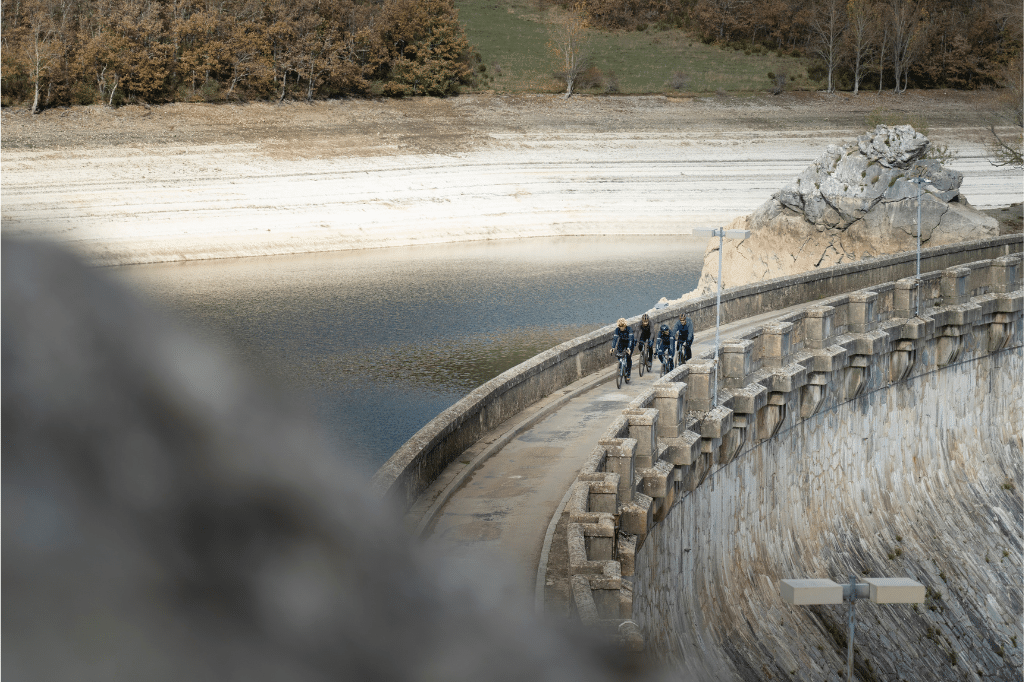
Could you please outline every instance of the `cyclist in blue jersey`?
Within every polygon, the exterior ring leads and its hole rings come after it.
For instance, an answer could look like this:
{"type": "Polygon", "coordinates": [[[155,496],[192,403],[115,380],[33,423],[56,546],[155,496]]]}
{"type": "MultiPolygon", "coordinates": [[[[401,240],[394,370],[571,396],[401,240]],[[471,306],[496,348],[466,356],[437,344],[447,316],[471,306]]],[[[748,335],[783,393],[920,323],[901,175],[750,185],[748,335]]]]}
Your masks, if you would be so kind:
{"type": "Polygon", "coordinates": [[[650,322],[649,314],[644,313],[638,326],[635,334],[637,344],[641,346],[642,356],[641,360],[645,360],[649,364],[653,356],[654,334],[654,330],[650,322]]]}
{"type": "Polygon", "coordinates": [[[672,371],[674,362],[674,351],[675,349],[672,335],[668,326],[663,323],[660,328],[656,341],[657,349],[657,355],[664,366],[663,371],[672,371]]]}
{"type": "Polygon", "coordinates": [[[693,323],[688,317],[685,310],[680,312],[678,320],[673,331],[673,335],[675,338],[676,349],[682,354],[682,363],[686,363],[692,356],[691,348],[694,338],[693,323]]]}
{"type": "Polygon", "coordinates": [[[625,351],[629,353],[626,357],[626,369],[625,382],[629,382],[632,367],[631,354],[635,344],[635,340],[632,330],[627,324],[625,318],[621,318],[617,321],[617,325],[612,335],[612,347],[609,352],[614,355],[616,352],[625,351]]]}

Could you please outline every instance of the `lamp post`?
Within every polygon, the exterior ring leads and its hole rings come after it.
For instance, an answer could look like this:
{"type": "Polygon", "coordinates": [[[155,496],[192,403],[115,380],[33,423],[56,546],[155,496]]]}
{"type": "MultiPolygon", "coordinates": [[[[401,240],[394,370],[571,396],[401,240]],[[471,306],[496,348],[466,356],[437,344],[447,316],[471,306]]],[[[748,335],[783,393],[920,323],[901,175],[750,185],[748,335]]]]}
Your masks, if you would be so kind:
{"type": "Polygon", "coordinates": [[[855,576],[850,575],[848,584],[839,584],[827,579],[785,579],[780,581],[780,589],[784,602],[793,605],[808,605],[848,603],[847,682],[852,682],[853,658],[855,622],[855,604],[858,599],[869,599],[874,603],[884,604],[907,603],[912,604],[923,603],[925,599],[925,588],[923,584],[908,578],[866,578],[864,583],[857,583],[855,576]]]}
{"type": "MultiPolygon", "coordinates": [[[[921,284],[920,279],[921,251],[921,198],[922,186],[928,182],[923,176],[917,175],[916,177],[912,177],[909,181],[917,185],[917,206],[918,210],[917,221],[917,247],[916,270],[916,275],[918,290],[916,298],[916,317],[920,317],[920,300],[921,296],[920,291],[921,284]]],[[[921,168],[919,172],[923,173],[925,169],[921,168]]]]}
{"type": "Polygon", "coordinates": [[[720,241],[719,246],[719,263],[717,281],[716,326],[714,361],[716,372],[713,388],[712,410],[717,406],[717,395],[718,375],[717,371],[719,351],[720,319],[720,310],[722,283],[722,257],[724,237],[743,240],[750,236],[751,231],[738,229],[728,230],[721,228],[693,228],[692,235],[712,237],[718,236],[720,241]]]}

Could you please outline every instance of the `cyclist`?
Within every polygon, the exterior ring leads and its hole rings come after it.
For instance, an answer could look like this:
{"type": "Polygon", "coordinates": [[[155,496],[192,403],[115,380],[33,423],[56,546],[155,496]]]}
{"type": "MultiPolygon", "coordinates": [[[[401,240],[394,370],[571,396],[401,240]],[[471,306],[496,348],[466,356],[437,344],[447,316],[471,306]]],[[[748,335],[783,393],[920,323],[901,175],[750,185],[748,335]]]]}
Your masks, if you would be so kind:
{"type": "Polygon", "coordinates": [[[674,348],[674,342],[669,327],[663,323],[660,328],[657,338],[657,354],[661,362],[666,366],[666,370],[670,372],[673,368],[674,348]]]}
{"type": "Polygon", "coordinates": [[[635,340],[632,330],[627,324],[625,318],[621,318],[617,321],[617,325],[612,335],[612,347],[609,352],[614,355],[616,352],[627,351],[626,360],[626,368],[625,381],[628,383],[630,379],[632,362],[631,361],[631,354],[635,344],[635,340]]]}
{"type": "Polygon", "coordinates": [[[684,364],[692,357],[691,348],[694,339],[693,324],[688,318],[685,310],[680,312],[678,321],[675,326],[674,333],[676,348],[680,353],[682,357],[682,363],[684,364]]]}
{"type": "Polygon", "coordinates": [[[649,314],[644,313],[635,333],[637,344],[641,350],[641,359],[644,360],[649,364],[653,356],[653,350],[654,334],[650,322],[649,314]]]}

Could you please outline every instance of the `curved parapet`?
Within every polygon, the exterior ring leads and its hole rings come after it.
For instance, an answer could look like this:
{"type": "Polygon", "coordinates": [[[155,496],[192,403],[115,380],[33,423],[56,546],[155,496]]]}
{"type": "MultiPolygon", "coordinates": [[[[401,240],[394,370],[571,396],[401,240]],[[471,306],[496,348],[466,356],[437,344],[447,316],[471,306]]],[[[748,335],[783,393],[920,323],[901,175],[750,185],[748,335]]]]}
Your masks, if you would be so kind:
{"type": "MultiPolygon", "coordinates": [[[[560,345],[518,365],[479,387],[423,427],[376,472],[373,481],[375,492],[407,509],[445,468],[485,433],[534,403],[581,378],[607,369],[611,363],[605,347],[611,331],[609,326],[560,345]]],[[[725,323],[907,277],[915,272],[916,253],[902,253],[848,264],[725,290],[722,295],[722,316],[725,323]]],[[[1018,237],[1001,237],[927,249],[921,252],[921,271],[933,271],[984,259],[989,259],[1020,251],[1021,243],[1018,237]]],[[[688,310],[697,330],[711,328],[715,322],[715,298],[712,294],[667,309],[650,312],[655,324],[674,318],[683,306],[688,310]]],[[[856,382],[855,372],[848,381],[856,382]]],[[[771,409],[764,417],[771,419],[771,409]]]]}
{"type": "Polygon", "coordinates": [[[568,538],[574,605],[582,620],[606,625],[627,622],[641,633],[650,652],[695,679],[835,679],[846,663],[846,607],[840,606],[796,607],[783,603],[778,582],[786,578],[909,577],[927,586],[922,606],[862,606],[855,663],[859,679],[958,680],[979,676],[1012,679],[1021,666],[1022,569],[1024,392],[1022,258],[1016,254],[957,265],[832,296],[722,343],[719,364],[705,355],[672,372],[631,403],[607,430],[570,494],[568,538]]]}

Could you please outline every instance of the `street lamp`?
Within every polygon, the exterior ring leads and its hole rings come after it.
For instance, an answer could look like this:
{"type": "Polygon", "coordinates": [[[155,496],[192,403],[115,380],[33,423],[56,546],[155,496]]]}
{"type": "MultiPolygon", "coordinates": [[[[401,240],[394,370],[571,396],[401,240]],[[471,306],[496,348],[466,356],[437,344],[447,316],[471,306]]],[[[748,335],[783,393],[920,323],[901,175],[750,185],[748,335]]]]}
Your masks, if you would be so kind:
{"type": "MultiPolygon", "coordinates": [[[[918,192],[917,197],[917,206],[918,210],[917,223],[917,251],[916,274],[918,293],[916,297],[916,317],[920,317],[920,300],[921,296],[920,291],[921,286],[920,275],[921,247],[921,198],[922,186],[928,182],[923,176],[917,175],[916,177],[912,177],[909,181],[917,185],[918,192]]],[[[923,173],[926,169],[920,167],[919,173],[923,173]]]]}
{"type": "Polygon", "coordinates": [[[693,228],[692,235],[712,237],[718,236],[720,241],[719,248],[719,263],[717,281],[716,328],[714,363],[716,370],[713,391],[712,410],[717,406],[718,364],[719,348],[720,320],[720,308],[722,284],[722,261],[723,241],[724,237],[742,240],[748,238],[752,232],[739,229],[727,230],[723,228],[693,228]]]}
{"type": "Polygon", "coordinates": [[[793,605],[839,604],[846,600],[848,604],[847,682],[852,682],[853,658],[853,647],[855,624],[855,601],[867,598],[872,602],[882,604],[906,603],[915,604],[925,602],[925,585],[908,578],[865,578],[865,583],[857,583],[854,575],[850,575],[848,584],[842,585],[826,579],[785,579],[780,581],[780,589],[784,602],[793,605]]]}

